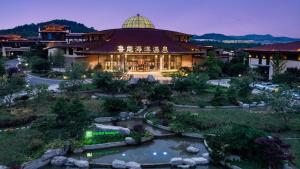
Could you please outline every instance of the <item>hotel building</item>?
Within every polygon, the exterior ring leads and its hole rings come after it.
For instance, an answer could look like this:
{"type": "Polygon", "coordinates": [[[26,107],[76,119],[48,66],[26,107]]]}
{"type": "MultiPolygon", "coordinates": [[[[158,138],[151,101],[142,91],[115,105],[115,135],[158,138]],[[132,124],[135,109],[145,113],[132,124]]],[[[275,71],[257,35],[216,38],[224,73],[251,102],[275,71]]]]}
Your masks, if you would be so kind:
{"type": "Polygon", "coordinates": [[[48,46],[48,51],[49,55],[52,55],[59,51],[65,52],[64,53],[66,64],[70,64],[83,61],[88,63],[92,69],[96,66],[108,71],[120,70],[136,72],[163,71],[170,71],[177,70],[182,67],[192,67],[193,64],[201,63],[205,58],[207,54],[207,48],[194,45],[189,42],[191,35],[183,33],[168,30],[156,29],[152,22],[145,17],[138,15],[128,18],[123,24],[121,29],[112,29],[89,33],[83,34],[76,36],[80,40],[63,43],[48,46]]]}

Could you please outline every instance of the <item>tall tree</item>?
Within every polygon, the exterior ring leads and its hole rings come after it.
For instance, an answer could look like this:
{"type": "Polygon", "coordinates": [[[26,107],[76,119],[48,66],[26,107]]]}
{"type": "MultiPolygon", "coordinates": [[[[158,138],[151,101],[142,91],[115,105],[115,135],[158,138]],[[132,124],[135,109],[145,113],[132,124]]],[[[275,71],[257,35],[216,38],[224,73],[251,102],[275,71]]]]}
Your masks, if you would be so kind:
{"type": "Polygon", "coordinates": [[[85,78],[85,74],[87,69],[87,64],[83,62],[81,63],[75,63],[67,68],[65,74],[65,78],[66,76],[67,80],[62,82],[60,85],[60,87],[67,90],[72,91],[78,90],[81,86],[85,78]]]}
{"type": "Polygon", "coordinates": [[[17,92],[21,91],[24,87],[26,83],[23,77],[22,77],[18,75],[13,75],[9,77],[4,76],[0,78],[0,96],[4,103],[5,104],[9,107],[11,106],[17,94],[17,92]]]}
{"type": "Polygon", "coordinates": [[[6,71],[5,72],[5,67],[3,59],[0,57],[0,76],[1,76],[5,75],[6,71]]]}
{"type": "Polygon", "coordinates": [[[273,57],[273,59],[271,63],[271,64],[273,68],[274,75],[276,75],[281,74],[284,70],[286,66],[286,62],[282,56],[281,57],[280,53],[276,53],[273,57]]]}

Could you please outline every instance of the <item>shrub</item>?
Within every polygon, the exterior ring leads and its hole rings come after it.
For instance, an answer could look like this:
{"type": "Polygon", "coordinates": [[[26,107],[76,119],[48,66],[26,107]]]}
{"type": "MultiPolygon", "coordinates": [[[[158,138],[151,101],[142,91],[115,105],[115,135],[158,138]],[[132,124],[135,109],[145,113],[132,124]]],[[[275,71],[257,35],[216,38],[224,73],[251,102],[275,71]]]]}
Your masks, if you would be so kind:
{"type": "Polygon", "coordinates": [[[112,97],[110,98],[106,98],[104,101],[103,105],[105,110],[111,113],[115,114],[121,112],[119,111],[123,111],[127,109],[127,105],[125,101],[121,99],[112,97]]]}
{"type": "Polygon", "coordinates": [[[212,98],[211,103],[213,106],[221,106],[225,105],[226,101],[226,97],[224,95],[222,91],[219,87],[217,87],[215,93],[214,97],[212,98]]]}
{"type": "Polygon", "coordinates": [[[31,64],[31,68],[33,73],[44,73],[49,71],[50,70],[50,66],[49,62],[45,59],[43,59],[38,57],[34,57],[32,60],[31,64]]]}
{"type": "Polygon", "coordinates": [[[205,102],[201,100],[198,101],[198,105],[200,108],[204,108],[206,106],[206,102],[205,102]]]}
{"type": "Polygon", "coordinates": [[[167,118],[172,112],[173,114],[174,108],[174,107],[172,103],[167,102],[163,102],[161,106],[162,119],[163,118],[167,118]]]}
{"type": "Polygon", "coordinates": [[[266,135],[263,131],[257,130],[247,126],[239,125],[230,125],[232,126],[228,126],[221,128],[219,128],[212,132],[214,134],[212,135],[207,135],[206,138],[208,142],[209,147],[215,152],[215,156],[212,157],[217,159],[214,160],[220,160],[220,157],[223,156],[230,154],[235,154],[248,158],[256,158],[255,154],[257,153],[257,147],[254,143],[255,139],[259,137],[266,135]]]}
{"type": "Polygon", "coordinates": [[[43,140],[42,140],[39,138],[35,138],[31,140],[29,146],[31,151],[32,149],[33,151],[38,149],[42,146],[43,146],[44,143],[43,140]]]}
{"type": "Polygon", "coordinates": [[[271,169],[281,169],[282,167],[283,161],[287,161],[292,162],[293,158],[294,158],[289,151],[290,145],[288,144],[283,143],[278,137],[273,137],[267,136],[269,137],[260,137],[255,140],[255,143],[259,146],[258,149],[258,154],[263,160],[267,162],[271,169]]]}

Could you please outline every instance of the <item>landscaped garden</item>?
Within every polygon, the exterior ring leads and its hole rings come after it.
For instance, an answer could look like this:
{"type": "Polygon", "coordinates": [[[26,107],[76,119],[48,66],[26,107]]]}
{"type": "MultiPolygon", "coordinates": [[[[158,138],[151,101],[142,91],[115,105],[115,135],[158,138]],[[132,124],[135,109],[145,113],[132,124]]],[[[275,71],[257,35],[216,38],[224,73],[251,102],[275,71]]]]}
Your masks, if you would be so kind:
{"type": "Polygon", "coordinates": [[[167,165],[174,165],[178,159],[172,159],[181,155],[187,161],[197,161],[201,164],[207,164],[208,160],[203,156],[208,150],[213,164],[228,162],[244,168],[269,168],[276,169],[286,162],[298,166],[300,157],[298,152],[299,148],[300,122],[299,109],[290,97],[288,91],[283,94],[273,93],[265,93],[261,95],[252,94],[251,83],[256,79],[251,73],[231,79],[231,84],[229,88],[208,85],[207,80],[212,77],[220,77],[222,72],[216,66],[212,71],[210,64],[220,64],[212,58],[202,67],[195,67],[194,72],[189,72],[174,74],[172,84],[160,84],[150,78],[138,80],[134,83],[120,78],[120,72],[114,73],[99,71],[90,72],[91,78],[86,83],[87,68],[82,64],[75,64],[66,70],[64,76],[69,77],[60,84],[60,93],[50,93],[45,85],[27,86],[23,77],[15,73],[1,78],[1,98],[6,101],[2,103],[0,118],[0,164],[17,167],[28,161],[41,157],[47,149],[60,148],[70,145],[70,149],[64,158],[83,157],[94,163],[113,162],[115,158],[126,160],[130,158],[142,163],[146,163],[148,158],[153,157],[153,162],[165,163],[167,165]],[[205,138],[208,148],[203,147],[205,143],[195,144],[200,141],[184,137],[169,137],[180,133],[192,133],[200,136],[201,141],[205,138]],[[104,147],[110,144],[126,147],[120,148],[108,147],[109,154],[102,149],[94,151],[95,147],[104,147]],[[149,154],[139,159],[136,155],[144,150],[149,154]],[[13,93],[26,92],[26,96],[15,98],[13,93]],[[198,150],[194,155],[186,150],[191,146],[198,150]],[[145,113],[145,118],[150,121],[150,125],[142,122],[145,113]],[[157,139],[152,137],[168,136],[168,139],[157,139]],[[106,131],[107,127],[113,128],[113,131],[106,131]],[[157,129],[151,125],[158,126],[164,129],[157,129]],[[127,146],[138,146],[136,149],[127,146]],[[233,156],[236,160],[227,159],[233,156]],[[152,140],[151,144],[144,143],[152,140]],[[162,146],[168,144],[172,147],[162,146]],[[158,150],[152,152],[153,148],[158,150]],[[198,157],[202,159],[191,159],[198,157]]]}

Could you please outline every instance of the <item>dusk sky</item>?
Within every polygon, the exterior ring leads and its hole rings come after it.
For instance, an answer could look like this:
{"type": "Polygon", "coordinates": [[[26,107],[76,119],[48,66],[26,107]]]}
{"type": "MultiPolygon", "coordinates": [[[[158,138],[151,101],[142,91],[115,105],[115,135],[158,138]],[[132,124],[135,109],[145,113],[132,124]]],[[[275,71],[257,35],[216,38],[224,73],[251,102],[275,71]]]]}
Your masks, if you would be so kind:
{"type": "Polygon", "coordinates": [[[138,13],[149,18],[157,28],[178,31],[191,34],[220,33],[231,35],[258,34],[271,34],[277,36],[287,36],[300,38],[300,0],[0,0],[0,29],[12,28],[18,25],[48,21],[54,19],[66,19],[76,21],[99,30],[115,28],[120,28],[124,20],[138,13]]]}

